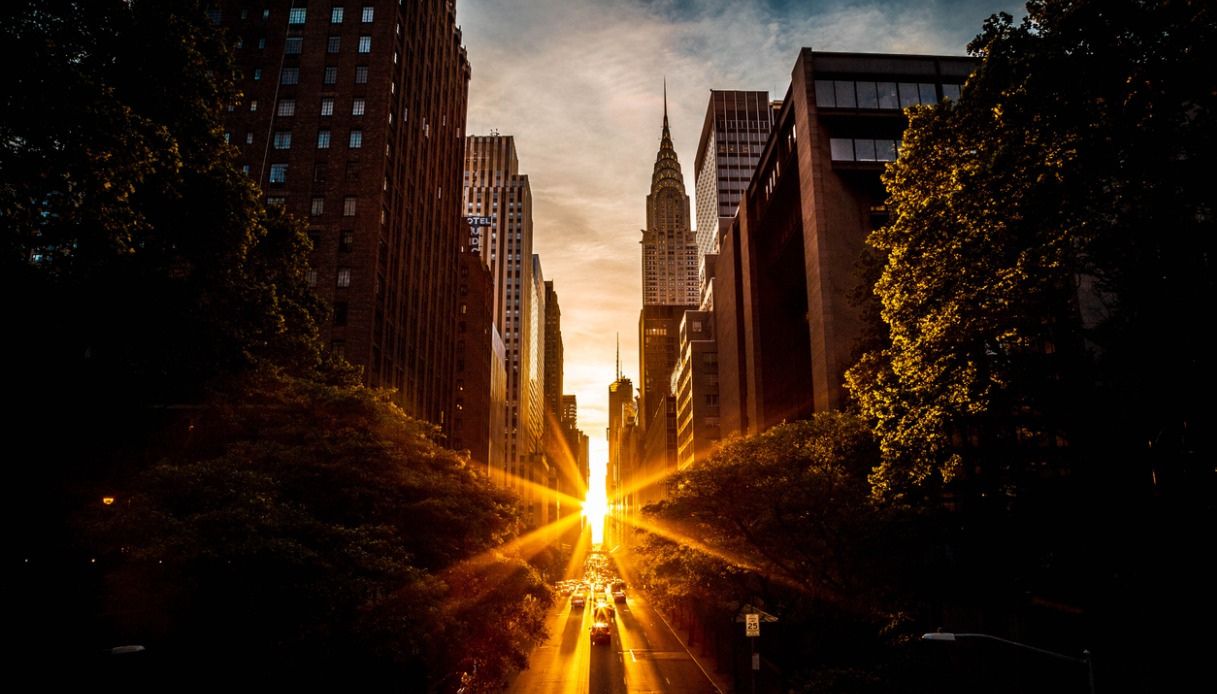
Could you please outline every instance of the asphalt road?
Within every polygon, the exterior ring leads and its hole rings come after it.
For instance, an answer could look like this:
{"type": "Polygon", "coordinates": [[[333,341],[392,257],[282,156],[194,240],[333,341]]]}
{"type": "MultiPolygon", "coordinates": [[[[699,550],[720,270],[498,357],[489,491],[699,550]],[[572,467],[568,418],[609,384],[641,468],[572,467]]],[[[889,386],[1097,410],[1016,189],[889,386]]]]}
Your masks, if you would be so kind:
{"type": "Polygon", "coordinates": [[[547,623],[549,639],[532,653],[528,669],[519,674],[507,691],[522,694],[607,694],[656,692],[690,694],[705,694],[719,691],[656,611],[649,606],[644,596],[630,592],[625,603],[616,605],[611,644],[594,646],[590,643],[591,607],[571,608],[568,597],[561,599],[550,615],[547,623]]]}

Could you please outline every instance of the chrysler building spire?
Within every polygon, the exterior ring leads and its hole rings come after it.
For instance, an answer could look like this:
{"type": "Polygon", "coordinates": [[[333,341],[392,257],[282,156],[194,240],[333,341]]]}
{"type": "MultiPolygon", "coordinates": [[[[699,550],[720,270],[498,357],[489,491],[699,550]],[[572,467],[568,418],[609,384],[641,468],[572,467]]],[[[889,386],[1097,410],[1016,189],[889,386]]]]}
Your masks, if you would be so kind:
{"type": "Polygon", "coordinates": [[[664,103],[661,136],[653,170],[651,190],[647,198],[647,226],[643,233],[643,253],[644,305],[688,305],[695,306],[699,304],[699,289],[696,244],[690,225],[690,206],[683,176],[672,138],[667,107],[666,78],[664,84],[664,103]]]}

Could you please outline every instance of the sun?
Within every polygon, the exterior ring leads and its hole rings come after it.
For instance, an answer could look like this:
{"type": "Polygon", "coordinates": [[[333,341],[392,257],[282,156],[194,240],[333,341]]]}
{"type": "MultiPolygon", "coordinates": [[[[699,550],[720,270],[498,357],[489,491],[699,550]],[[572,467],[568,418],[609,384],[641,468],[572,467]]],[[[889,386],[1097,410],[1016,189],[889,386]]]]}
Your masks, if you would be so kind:
{"type": "Polygon", "coordinates": [[[587,495],[583,505],[583,514],[586,519],[591,530],[593,543],[598,544],[603,543],[604,521],[608,511],[605,483],[605,475],[606,463],[600,461],[597,465],[592,463],[587,495]]]}

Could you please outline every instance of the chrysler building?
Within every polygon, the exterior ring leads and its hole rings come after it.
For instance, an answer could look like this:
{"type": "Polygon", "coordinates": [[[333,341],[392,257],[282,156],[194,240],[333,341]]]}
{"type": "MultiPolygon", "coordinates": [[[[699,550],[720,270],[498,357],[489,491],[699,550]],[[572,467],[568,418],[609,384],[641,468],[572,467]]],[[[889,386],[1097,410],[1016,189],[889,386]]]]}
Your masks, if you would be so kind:
{"type": "Polygon", "coordinates": [[[679,163],[673,145],[669,128],[665,88],[664,113],[661,140],[654,167],[650,193],[647,197],[647,228],[642,231],[643,305],[673,305],[696,306],[700,303],[698,271],[698,250],[695,237],[690,227],[690,205],[679,163]]]}

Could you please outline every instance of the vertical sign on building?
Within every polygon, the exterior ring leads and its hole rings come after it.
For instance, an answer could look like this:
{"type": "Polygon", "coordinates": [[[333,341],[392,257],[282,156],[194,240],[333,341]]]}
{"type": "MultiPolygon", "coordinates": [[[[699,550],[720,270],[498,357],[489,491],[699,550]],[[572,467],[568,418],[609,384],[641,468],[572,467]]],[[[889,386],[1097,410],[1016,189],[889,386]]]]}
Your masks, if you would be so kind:
{"type": "Polygon", "coordinates": [[[490,216],[465,216],[464,219],[470,230],[469,241],[469,252],[479,255],[482,253],[482,244],[483,228],[493,226],[494,222],[494,217],[490,216]]]}

